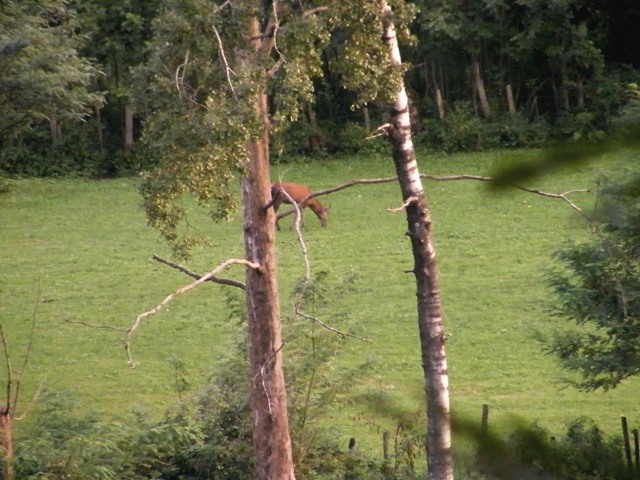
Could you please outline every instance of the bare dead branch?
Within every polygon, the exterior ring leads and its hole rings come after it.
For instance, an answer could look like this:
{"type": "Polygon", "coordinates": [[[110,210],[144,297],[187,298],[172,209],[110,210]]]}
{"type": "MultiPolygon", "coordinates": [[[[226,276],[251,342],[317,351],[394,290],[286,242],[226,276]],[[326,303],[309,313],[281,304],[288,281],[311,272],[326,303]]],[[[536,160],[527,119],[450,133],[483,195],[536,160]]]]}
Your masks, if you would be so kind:
{"type": "Polygon", "coordinates": [[[304,318],[312,321],[322,327],[343,337],[347,337],[356,339],[364,342],[371,343],[371,341],[363,337],[360,337],[350,333],[342,331],[330,325],[323,322],[317,318],[311,315],[307,314],[303,312],[295,305],[294,306],[295,314],[304,318]]]}
{"type": "MultiPolygon", "coordinates": [[[[286,62],[285,57],[279,49],[277,43],[277,36],[280,24],[278,16],[278,7],[277,0],[273,0],[272,5],[273,17],[271,38],[272,38],[272,46],[277,53],[280,59],[286,62]]],[[[269,32],[269,30],[266,31],[269,32]]]]}
{"type": "MultiPolygon", "coordinates": [[[[152,257],[152,259],[159,262],[178,270],[195,279],[200,280],[203,276],[193,271],[184,266],[169,260],[163,258],[159,256],[154,254],[152,257]]],[[[207,281],[219,284],[225,285],[232,286],[245,290],[246,288],[245,284],[241,282],[235,280],[220,278],[216,276],[211,276],[207,281]]]]}
{"type": "MultiPolygon", "coordinates": [[[[549,198],[562,200],[592,224],[593,220],[588,215],[573,202],[569,200],[568,195],[576,193],[593,193],[588,189],[574,189],[561,193],[554,193],[548,192],[538,189],[526,187],[515,184],[510,184],[512,188],[518,189],[528,193],[534,194],[549,198]]],[[[337,186],[313,192],[302,200],[301,203],[311,198],[328,194],[343,190],[358,185],[367,185],[393,182],[397,181],[397,176],[387,177],[368,179],[359,179],[350,181],[337,186]]],[[[467,174],[451,175],[438,175],[420,174],[421,178],[434,181],[448,181],[469,180],[485,182],[491,182],[495,181],[494,177],[467,174]]],[[[291,214],[293,212],[289,211],[278,215],[278,219],[291,214]]]]}
{"type": "Polygon", "coordinates": [[[281,192],[288,200],[293,205],[296,216],[294,223],[294,229],[301,247],[303,258],[305,265],[305,274],[303,280],[303,294],[310,277],[310,264],[308,258],[308,251],[300,229],[302,216],[302,212],[298,203],[291,197],[284,187],[281,192]]]}
{"type": "Polygon", "coordinates": [[[159,304],[155,307],[137,316],[133,325],[127,330],[124,344],[124,348],[127,355],[129,365],[134,369],[136,365],[131,354],[131,340],[133,335],[137,330],[145,319],[158,313],[168,304],[180,295],[188,292],[212,278],[219,272],[230,265],[237,264],[244,265],[250,268],[257,269],[262,268],[259,264],[243,259],[228,259],[217,266],[212,270],[194,282],[179,289],[170,294],[159,304]]]}
{"type": "Polygon", "coordinates": [[[38,285],[38,290],[35,304],[33,309],[28,343],[26,349],[22,366],[16,382],[15,390],[14,391],[13,406],[14,412],[17,407],[22,381],[24,378],[31,353],[35,334],[36,321],[38,308],[41,302],[41,284],[38,285]]]}
{"type": "Polygon", "coordinates": [[[27,406],[24,411],[21,415],[15,417],[16,420],[19,421],[25,418],[31,411],[34,407],[42,393],[44,386],[45,382],[42,381],[39,386],[31,401],[27,406]]]}
{"type": "Polygon", "coordinates": [[[268,391],[267,387],[264,381],[264,373],[267,366],[284,347],[287,344],[284,341],[279,348],[275,350],[271,356],[267,359],[261,367],[259,375],[260,375],[261,383],[262,387],[267,398],[267,403],[269,407],[269,412],[270,416],[272,413],[271,400],[268,391]]]}
{"type": "Polygon", "coordinates": [[[213,12],[214,15],[226,7],[231,5],[233,2],[233,0],[226,0],[226,1],[216,7],[213,12]]]}
{"type": "Polygon", "coordinates": [[[5,366],[7,374],[6,387],[6,410],[9,414],[11,407],[12,377],[12,369],[7,339],[6,338],[2,324],[0,322],[0,340],[2,344],[4,352],[5,362],[5,366]]]}
{"type": "Polygon", "coordinates": [[[324,11],[328,11],[330,9],[326,6],[321,6],[313,8],[304,11],[303,14],[304,18],[324,11]]]}
{"type": "Polygon", "coordinates": [[[267,76],[272,77],[275,75],[286,62],[284,58],[282,57],[278,59],[278,60],[274,65],[274,66],[270,68],[267,72],[267,76]]]}
{"type": "MultiPolygon", "coordinates": [[[[366,179],[358,179],[343,183],[333,187],[313,192],[297,203],[301,204],[311,198],[334,193],[358,185],[368,185],[394,182],[398,180],[396,176],[366,179]]],[[[573,209],[593,224],[592,219],[587,215],[573,202],[567,196],[574,193],[590,193],[589,189],[576,189],[561,193],[552,193],[537,189],[517,185],[511,187],[530,193],[554,199],[561,199],[573,209]]],[[[494,181],[493,177],[466,174],[454,175],[438,175],[420,174],[421,178],[434,181],[448,181],[469,180],[487,182],[494,181]]],[[[345,337],[350,337],[369,342],[367,339],[343,332],[321,321],[315,317],[301,311],[299,303],[294,303],[294,314],[313,321],[324,328],[345,337]]],[[[278,220],[292,214],[300,215],[299,208],[295,202],[291,202],[295,208],[277,215],[278,220]]],[[[410,196],[400,208],[391,208],[386,210],[393,212],[403,210],[412,202],[417,200],[410,196]]],[[[306,256],[306,249],[299,228],[295,228],[302,245],[308,272],[308,260],[306,256]]],[[[262,208],[267,209],[273,204],[273,200],[262,208]]]]}
{"type": "Polygon", "coordinates": [[[182,92],[183,87],[184,83],[184,79],[186,74],[186,70],[189,60],[190,51],[187,50],[184,61],[176,68],[175,75],[175,80],[176,88],[178,92],[182,92]]]}
{"type": "Polygon", "coordinates": [[[98,325],[85,322],[81,321],[69,320],[65,320],[65,323],[79,325],[95,329],[104,329],[113,330],[126,333],[127,329],[116,327],[115,326],[98,324],[98,325]]]}
{"type": "Polygon", "coordinates": [[[414,196],[411,196],[404,202],[402,206],[395,208],[387,208],[387,211],[394,213],[400,212],[403,211],[411,204],[418,201],[418,198],[414,196]]]}
{"type": "Polygon", "coordinates": [[[225,67],[225,71],[228,83],[231,91],[235,99],[238,100],[235,91],[231,78],[231,74],[236,75],[233,71],[229,66],[224,50],[223,42],[215,25],[212,25],[213,30],[217,40],[219,49],[220,55],[225,67]]]}
{"type": "Polygon", "coordinates": [[[349,337],[368,342],[368,340],[362,338],[342,331],[321,321],[317,318],[311,315],[304,313],[301,309],[301,304],[304,297],[307,286],[311,276],[311,272],[310,263],[308,257],[308,251],[300,229],[302,214],[300,207],[306,199],[314,197],[312,193],[300,202],[296,202],[288,193],[284,188],[281,191],[287,198],[294,208],[287,212],[276,217],[279,218],[295,213],[296,217],[294,221],[294,229],[301,247],[302,254],[305,267],[305,272],[303,278],[302,288],[298,294],[298,301],[294,302],[293,306],[295,315],[311,320],[326,329],[343,337],[349,337]]]}

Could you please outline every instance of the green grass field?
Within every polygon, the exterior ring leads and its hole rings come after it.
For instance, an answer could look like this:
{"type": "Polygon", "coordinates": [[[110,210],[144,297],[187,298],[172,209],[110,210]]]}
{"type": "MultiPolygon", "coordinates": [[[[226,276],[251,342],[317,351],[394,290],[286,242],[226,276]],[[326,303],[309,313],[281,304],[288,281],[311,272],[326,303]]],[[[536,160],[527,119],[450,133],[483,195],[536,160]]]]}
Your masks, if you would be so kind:
{"type": "MultiPolygon", "coordinates": [[[[127,329],[137,315],[157,305],[168,294],[191,281],[185,275],[149,259],[154,254],[169,257],[169,249],[146,224],[135,179],[93,181],[74,179],[12,181],[12,192],[0,196],[0,319],[6,335],[15,371],[20,369],[32,317],[37,319],[36,336],[23,390],[23,407],[41,384],[53,389],[74,389],[86,408],[115,417],[136,407],[157,415],[176,402],[174,360],[184,363],[192,392],[202,388],[233,349],[239,330],[235,320],[229,320],[224,286],[205,285],[173,302],[166,310],[144,323],[135,338],[133,348],[139,367],[130,370],[122,347],[123,333],[109,328],[92,328],[82,324],[127,329]]],[[[617,433],[621,414],[627,415],[633,427],[640,422],[640,383],[634,378],[612,392],[582,393],[561,386],[562,373],[533,337],[565,325],[549,314],[550,293],[542,280],[552,252],[566,241],[588,236],[588,227],[566,203],[515,190],[491,195],[484,184],[472,181],[424,182],[432,212],[443,292],[453,415],[480,420],[481,404],[491,405],[491,425],[506,425],[515,415],[561,433],[564,422],[579,416],[593,417],[604,430],[617,433]]],[[[398,185],[393,183],[350,188],[320,199],[332,207],[328,226],[324,230],[309,211],[304,232],[312,268],[340,286],[316,313],[323,321],[371,340],[370,344],[351,339],[343,342],[331,366],[335,372],[366,362],[372,367],[358,379],[351,392],[329,406],[322,420],[346,437],[354,435],[372,445],[379,440],[375,425],[392,426],[393,417],[369,406],[366,398],[383,395],[392,407],[405,412],[421,411],[423,381],[416,324],[415,293],[410,245],[405,235],[405,214],[386,211],[400,205],[398,185]]],[[[274,167],[272,176],[325,188],[355,179],[394,175],[389,157],[358,157],[274,167]]],[[[190,228],[213,237],[213,247],[199,250],[187,266],[202,274],[227,258],[243,256],[240,212],[229,223],[211,224],[199,213],[190,218],[190,228]]],[[[619,152],[594,162],[541,178],[529,185],[552,193],[593,186],[600,175],[639,166],[637,153],[619,152]]],[[[492,152],[449,156],[418,155],[423,174],[490,174],[495,168],[536,152],[492,152]]],[[[295,234],[288,229],[291,219],[284,219],[277,239],[282,309],[289,316],[292,291],[304,268],[295,234]]],[[[593,197],[577,193],[571,198],[587,209],[593,202],[593,197]]],[[[226,276],[242,279],[243,269],[233,266],[226,276]]]]}

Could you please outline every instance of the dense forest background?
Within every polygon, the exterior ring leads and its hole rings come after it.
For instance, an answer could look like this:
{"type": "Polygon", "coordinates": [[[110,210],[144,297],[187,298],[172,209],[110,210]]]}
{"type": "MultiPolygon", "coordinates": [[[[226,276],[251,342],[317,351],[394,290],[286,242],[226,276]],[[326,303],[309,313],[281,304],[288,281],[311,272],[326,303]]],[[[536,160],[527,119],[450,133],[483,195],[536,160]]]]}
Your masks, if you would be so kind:
{"type": "MultiPolygon", "coordinates": [[[[403,46],[403,58],[409,63],[405,81],[410,93],[417,142],[432,150],[449,151],[535,146],[557,140],[598,139],[612,127],[627,98],[628,88],[638,79],[640,66],[640,37],[634,32],[640,21],[640,5],[634,0],[611,2],[600,0],[435,0],[414,2],[420,10],[413,23],[414,42],[403,46]]],[[[158,106],[147,91],[151,68],[175,68],[150,62],[149,42],[160,29],[161,14],[174,8],[171,1],[151,0],[141,2],[88,0],[5,1],[0,9],[0,173],[7,175],[56,176],[69,174],[102,177],[131,174],[154,165],[153,149],[141,141],[145,122],[158,106]]],[[[343,46],[339,30],[324,53],[323,80],[315,83],[315,100],[295,123],[273,136],[272,161],[286,162],[302,156],[319,157],[380,147],[371,137],[384,114],[376,103],[353,109],[355,95],[341,86],[347,73],[336,68],[333,61],[343,46]]],[[[189,52],[199,44],[215,44],[214,32],[198,31],[175,47],[188,59],[189,52]]],[[[180,9],[191,9],[194,17],[211,15],[211,2],[195,0],[181,3],[180,9]]],[[[204,79],[191,79],[191,84],[205,86],[204,79]]]]}

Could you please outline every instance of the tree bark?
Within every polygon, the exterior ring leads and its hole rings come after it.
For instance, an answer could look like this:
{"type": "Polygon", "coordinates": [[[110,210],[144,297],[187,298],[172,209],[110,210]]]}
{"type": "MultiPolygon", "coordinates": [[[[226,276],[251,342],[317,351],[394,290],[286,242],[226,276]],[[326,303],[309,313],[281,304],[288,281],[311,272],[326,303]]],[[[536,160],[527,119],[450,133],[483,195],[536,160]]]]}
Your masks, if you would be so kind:
{"type": "Polygon", "coordinates": [[[15,480],[15,473],[13,465],[14,458],[13,439],[13,431],[12,433],[13,419],[12,408],[8,406],[0,409],[0,449],[2,450],[3,464],[3,474],[2,478],[6,480],[15,480]]]}
{"type": "Polygon", "coordinates": [[[506,94],[508,111],[510,115],[510,116],[514,117],[516,114],[516,110],[515,105],[512,88],[511,84],[507,84],[506,87],[506,94]]]}
{"type": "Polygon", "coordinates": [[[50,131],[52,140],[59,140],[62,136],[62,132],[60,124],[58,122],[57,117],[55,114],[50,117],[49,116],[50,131]]]}
{"type": "Polygon", "coordinates": [[[124,105],[125,127],[124,146],[125,150],[129,150],[133,147],[134,143],[133,128],[133,107],[129,104],[124,105]]]}
{"type": "Polygon", "coordinates": [[[364,123],[364,127],[367,132],[371,131],[371,126],[370,113],[367,105],[366,105],[362,107],[362,108],[364,123]]]}
{"type": "Polygon", "coordinates": [[[445,116],[444,104],[441,91],[440,88],[436,88],[435,94],[437,109],[438,107],[438,112],[440,120],[443,120],[445,116]]]}
{"type": "MultiPolygon", "coordinates": [[[[260,137],[247,146],[248,159],[246,175],[242,179],[243,219],[246,260],[260,264],[260,269],[247,269],[246,280],[246,299],[250,350],[252,406],[254,425],[254,448],[258,480],[295,480],[287,410],[287,403],[282,360],[282,347],[275,252],[275,221],[273,209],[262,209],[270,200],[270,184],[268,138],[267,97],[263,91],[255,95],[255,115],[261,120],[263,127],[260,137]]],[[[250,38],[256,51],[260,49],[260,32],[257,19],[253,19],[250,26],[250,38]]]]}
{"type": "MultiPolygon", "coordinates": [[[[393,105],[388,133],[393,149],[393,158],[401,189],[403,202],[406,207],[408,227],[407,234],[411,241],[414,260],[414,274],[416,279],[418,324],[426,393],[428,478],[432,480],[453,480],[453,463],[451,447],[451,430],[447,364],[445,350],[445,336],[441,308],[440,285],[432,236],[432,222],[425,198],[412,141],[408,98],[403,85],[398,91],[393,105]]],[[[384,39],[390,51],[394,63],[401,64],[401,59],[390,7],[384,3],[384,39]]]]}
{"type": "Polygon", "coordinates": [[[104,152],[104,139],[102,122],[101,113],[101,106],[95,106],[95,118],[96,126],[98,141],[100,148],[100,152],[104,152]]]}
{"type": "Polygon", "coordinates": [[[478,96],[479,101],[482,114],[483,118],[488,118],[491,116],[491,112],[483,80],[480,69],[480,62],[475,56],[472,60],[473,84],[478,96]]]}

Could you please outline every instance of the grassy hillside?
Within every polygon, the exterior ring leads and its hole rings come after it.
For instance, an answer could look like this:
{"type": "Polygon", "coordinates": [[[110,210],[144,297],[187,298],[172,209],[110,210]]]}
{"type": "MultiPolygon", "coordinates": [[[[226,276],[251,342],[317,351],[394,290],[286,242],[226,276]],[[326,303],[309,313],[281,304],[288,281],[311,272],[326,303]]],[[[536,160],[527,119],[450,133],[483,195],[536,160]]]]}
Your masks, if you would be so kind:
{"type": "MultiPolygon", "coordinates": [[[[169,308],[146,322],[135,337],[134,353],[140,365],[130,370],[122,348],[123,332],[138,314],[157,305],[166,295],[190,281],[182,274],[149,259],[154,254],[170,256],[156,232],[146,226],[136,179],[100,180],[15,180],[13,192],[0,196],[0,320],[7,336],[15,370],[22,360],[32,317],[37,319],[35,342],[23,390],[23,406],[41,383],[55,389],[74,389],[87,407],[113,417],[134,407],[158,414],[176,401],[175,363],[184,363],[192,392],[206,384],[242,332],[229,316],[225,288],[208,284],[174,301],[169,308]]],[[[551,357],[544,355],[534,336],[564,326],[548,312],[550,294],[543,282],[544,269],[549,265],[551,252],[568,240],[588,236],[588,229],[567,203],[515,190],[491,195],[483,184],[471,181],[440,182],[424,181],[433,216],[443,293],[453,414],[479,420],[482,403],[491,404],[491,424],[502,425],[515,415],[559,431],[565,421],[581,415],[593,417],[604,429],[617,432],[620,414],[626,414],[634,426],[640,421],[638,380],[632,380],[610,393],[583,393],[561,388],[561,373],[551,357]]],[[[339,377],[350,368],[366,363],[369,369],[357,377],[352,389],[329,406],[323,420],[346,436],[355,435],[377,443],[376,425],[393,425],[392,412],[421,412],[423,382],[416,325],[415,298],[411,253],[403,213],[388,213],[387,208],[400,206],[398,184],[353,187],[320,199],[332,206],[328,228],[322,229],[310,211],[306,216],[305,238],[313,271],[322,273],[332,286],[330,297],[317,303],[315,313],[325,322],[372,341],[344,340],[325,373],[339,377]],[[384,399],[384,407],[370,408],[370,398],[384,399]]],[[[374,156],[276,166],[272,177],[308,183],[317,190],[351,180],[394,175],[390,159],[374,156]]],[[[203,274],[226,258],[243,256],[240,216],[225,224],[211,224],[195,213],[189,227],[212,236],[214,247],[198,251],[187,266],[203,274]]],[[[530,185],[552,193],[593,186],[601,174],[639,166],[637,155],[622,152],[595,162],[537,180],[530,185]]],[[[533,153],[492,153],[446,156],[420,155],[421,171],[434,174],[489,174],[495,167],[533,153]]],[[[303,271],[299,246],[286,218],[277,237],[283,312],[289,318],[292,292],[303,271]]],[[[304,342],[307,322],[295,322],[288,329],[292,342],[304,342]]],[[[586,194],[574,194],[577,203],[588,208],[594,199],[586,194]]],[[[244,271],[234,266],[227,275],[241,280],[244,271]]]]}

